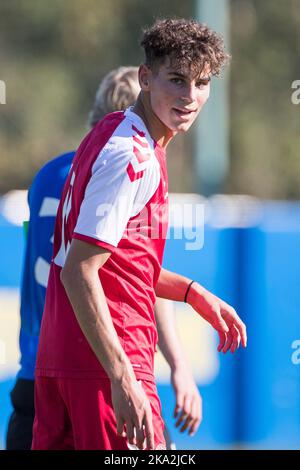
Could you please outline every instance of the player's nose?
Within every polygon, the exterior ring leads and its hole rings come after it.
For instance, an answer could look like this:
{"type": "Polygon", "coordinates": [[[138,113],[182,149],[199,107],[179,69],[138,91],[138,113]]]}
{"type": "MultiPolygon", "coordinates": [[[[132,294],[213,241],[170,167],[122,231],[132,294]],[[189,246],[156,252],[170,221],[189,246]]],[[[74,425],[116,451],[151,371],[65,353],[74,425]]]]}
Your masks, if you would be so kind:
{"type": "Polygon", "coordinates": [[[183,101],[190,103],[194,102],[196,100],[196,96],[197,88],[193,83],[190,83],[185,86],[181,97],[183,101]]]}

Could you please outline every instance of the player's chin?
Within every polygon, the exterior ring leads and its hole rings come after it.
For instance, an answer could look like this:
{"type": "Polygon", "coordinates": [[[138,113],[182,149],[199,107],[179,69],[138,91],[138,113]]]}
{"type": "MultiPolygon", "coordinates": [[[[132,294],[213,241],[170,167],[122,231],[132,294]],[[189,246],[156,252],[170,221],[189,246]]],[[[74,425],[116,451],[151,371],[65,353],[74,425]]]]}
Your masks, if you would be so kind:
{"type": "Polygon", "coordinates": [[[176,129],[173,129],[178,133],[184,133],[188,131],[191,127],[194,121],[190,122],[187,121],[187,122],[180,123],[173,127],[176,127],[176,129]]]}

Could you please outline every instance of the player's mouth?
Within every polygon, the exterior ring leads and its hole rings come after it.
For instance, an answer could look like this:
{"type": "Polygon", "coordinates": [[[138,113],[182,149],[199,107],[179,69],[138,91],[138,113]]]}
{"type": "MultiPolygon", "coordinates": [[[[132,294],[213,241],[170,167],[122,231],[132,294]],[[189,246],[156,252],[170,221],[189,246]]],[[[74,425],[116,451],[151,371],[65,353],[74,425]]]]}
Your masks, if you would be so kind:
{"type": "Polygon", "coordinates": [[[173,110],[180,119],[185,120],[189,119],[196,111],[197,110],[190,110],[179,108],[172,108],[173,110]]]}

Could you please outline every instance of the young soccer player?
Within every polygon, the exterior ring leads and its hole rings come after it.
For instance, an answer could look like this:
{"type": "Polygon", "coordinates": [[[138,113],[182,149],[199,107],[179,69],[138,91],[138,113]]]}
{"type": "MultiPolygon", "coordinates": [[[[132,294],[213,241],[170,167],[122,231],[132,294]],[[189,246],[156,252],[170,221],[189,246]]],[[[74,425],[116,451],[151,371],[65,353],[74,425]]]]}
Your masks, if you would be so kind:
{"type": "Polygon", "coordinates": [[[53,258],[50,270],[36,366],[35,397],[35,414],[32,449],[127,449],[136,444],[137,448],[160,449],[165,447],[160,405],[153,376],[153,364],[157,335],[153,308],[156,296],[187,302],[218,331],[220,337],[219,350],[234,352],[241,342],[246,347],[246,328],[234,309],[192,280],[161,268],[167,225],[167,208],[168,192],[165,152],[167,144],[179,132],[187,132],[209,97],[210,76],[218,74],[226,59],[222,41],[216,33],[194,20],[159,20],[144,33],[142,42],[147,60],[139,67],[139,79],[142,90],[134,107],[123,112],[108,114],[85,138],[77,151],[63,191],[56,220],[53,258]]]}
{"type": "MultiPolygon", "coordinates": [[[[63,186],[70,168],[75,152],[70,152],[60,156],[49,162],[37,173],[29,191],[28,200],[30,208],[30,219],[23,275],[21,297],[21,326],[20,337],[21,367],[18,373],[16,383],[11,393],[11,399],[14,410],[9,420],[5,447],[9,450],[23,450],[30,449],[32,441],[32,429],[34,417],[34,370],[36,359],[37,346],[52,253],[52,240],[56,213],[63,186]]],[[[182,409],[186,419],[178,424],[192,432],[197,428],[201,417],[201,398],[185,359],[183,351],[176,332],[174,319],[171,313],[172,306],[161,299],[154,309],[160,327],[159,334],[159,344],[171,367],[172,381],[176,396],[177,410],[182,409]],[[168,319],[168,325],[165,325],[165,319],[168,319]]],[[[135,103],[140,90],[137,67],[120,67],[106,74],[99,86],[94,104],[89,116],[89,125],[92,129],[107,113],[118,110],[122,110],[135,103]]]]}

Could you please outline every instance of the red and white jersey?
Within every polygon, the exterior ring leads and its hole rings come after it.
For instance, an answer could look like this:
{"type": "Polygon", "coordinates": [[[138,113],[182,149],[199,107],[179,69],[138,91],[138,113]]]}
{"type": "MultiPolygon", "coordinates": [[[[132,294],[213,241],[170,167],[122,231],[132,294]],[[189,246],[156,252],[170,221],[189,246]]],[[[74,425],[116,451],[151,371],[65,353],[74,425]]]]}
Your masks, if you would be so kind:
{"type": "Polygon", "coordinates": [[[129,109],[124,112],[116,112],[105,117],[83,140],[76,154],[64,188],[57,215],[54,238],[54,250],[46,296],[36,368],[36,376],[77,377],[106,377],[105,372],[89,345],[80,328],[60,278],[60,273],[73,237],[108,249],[113,253],[98,273],[104,290],[113,322],[121,343],[134,368],[137,378],[144,379],[153,379],[154,354],[157,341],[157,333],[153,307],[155,300],[155,286],[159,276],[167,231],[168,211],[168,190],[165,151],[152,140],[141,118],[129,109]]]}

